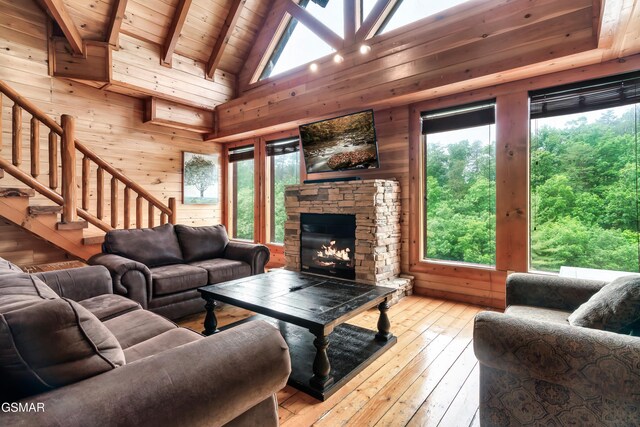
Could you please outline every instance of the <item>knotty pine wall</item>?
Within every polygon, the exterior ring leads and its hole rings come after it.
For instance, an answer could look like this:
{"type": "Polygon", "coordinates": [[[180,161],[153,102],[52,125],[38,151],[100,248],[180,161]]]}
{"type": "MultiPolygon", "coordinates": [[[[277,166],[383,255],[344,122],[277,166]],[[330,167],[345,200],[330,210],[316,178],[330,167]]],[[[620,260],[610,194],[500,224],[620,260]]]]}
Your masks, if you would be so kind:
{"type": "MultiPolygon", "coordinates": [[[[77,83],[49,77],[47,59],[46,22],[44,14],[32,0],[0,0],[0,78],[59,122],[59,116],[64,113],[75,116],[77,133],[76,138],[164,202],[174,196],[178,202],[178,222],[193,225],[216,224],[221,222],[221,205],[182,205],[182,152],[221,153],[223,147],[216,143],[203,143],[199,135],[184,131],[143,123],[143,100],[100,90],[77,83]]],[[[3,96],[2,109],[0,155],[7,159],[11,157],[11,108],[14,102],[3,96]]],[[[42,174],[37,178],[44,183],[48,183],[47,129],[41,125],[40,134],[42,174]]],[[[29,114],[23,111],[23,170],[29,170],[29,114]]],[[[29,241],[13,233],[0,233],[0,246],[9,248],[15,239],[29,241]]],[[[105,221],[109,222],[109,176],[105,173],[105,221]]],[[[95,213],[95,167],[92,167],[91,196],[91,212],[95,213]]],[[[6,173],[0,186],[23,186],[6,173]]],[[[36,197],[31,204],[50,204],[47,199],[36,197]]],[[[120,224],[123,218],[122,197],[120,193],[120,224]]],[[[79,182],[81,169],[79,156],[77,168],[79,182]]]]}

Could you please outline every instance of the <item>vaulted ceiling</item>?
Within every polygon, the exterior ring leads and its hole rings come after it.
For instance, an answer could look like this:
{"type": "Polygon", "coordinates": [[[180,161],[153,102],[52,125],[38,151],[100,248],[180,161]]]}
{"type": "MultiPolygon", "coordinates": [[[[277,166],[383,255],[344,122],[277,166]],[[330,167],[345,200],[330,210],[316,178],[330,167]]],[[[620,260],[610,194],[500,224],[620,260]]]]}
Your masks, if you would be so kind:
{"type": "Polygon", "coordinates": [[[209,132],[205,139],[230,140],[292,125],[297,122],[362,107],[390,106],[494,84],[640,54],[640,0],[473,0],[383,35],[375,35],[376,28],[400,0],[376,0],[371,18],[353,22],[359,0],[345,0],[345,36],[343,40],[297,5],[297,0],[37,0],[57,24],[50,48],[51,69],[54,76],[69,78],[100,88],[150,100],[149,120],[160,123],[190,116],[194,124],[190,129],[205,133],[212,130],[213,116],[202,121],[202,111],[216,111],[215,132],[209,132]],[[330,56],[317,60],[322,72],[311,73],[306,65],[258,82],[256,78],[292,16],[302,23],[344,56],[344,62],[335,64],[330,56]],[[371,48],[371,54],[363,55],[358,52],[359,43],[366,41],[371,48]],[[186,110],[178,112],[166,102],[185,105],[186,110]],[[173,118],[156,118],[163,111],[173,118]]]}

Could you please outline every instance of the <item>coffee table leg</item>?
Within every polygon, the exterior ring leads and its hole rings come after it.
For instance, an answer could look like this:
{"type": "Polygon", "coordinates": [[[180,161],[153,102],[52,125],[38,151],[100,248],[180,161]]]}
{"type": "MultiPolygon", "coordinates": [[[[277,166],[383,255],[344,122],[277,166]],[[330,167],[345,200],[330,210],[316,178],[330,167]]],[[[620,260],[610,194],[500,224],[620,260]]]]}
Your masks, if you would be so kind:
{"type": "Polygon", "coordinates": [[[385,342],[389,340],[393,335],[390,331],[390,327],[391,327],[387,312],[389,308],[389,304],[386,300],[381,303],[377,306],[380,312],[380,314],[377,325],[378,332],[375,336],[375,340],[385,342]]]}
{"type": "Polygon", "coordinates": [[[330,376],[331,368],[327,352],[327,348],[329,344],[328,337],[320,334],[317,334],[313,343],[317,350],[313,365],[313,374],[314,374],[310,380],[311,385],[321,390],[323,390],[333,383],[334,379],[330,376]]]}
{"type": "Polygon", "coordinates": [[[204,323],[204,328],[203,334],[208,336],[218,332],[217,325],[217,319],[214,312],[216,305],[216,303],[214,299],[210,297],[205,297],[206,302],[205,306],[206,312],[204,323]]]}

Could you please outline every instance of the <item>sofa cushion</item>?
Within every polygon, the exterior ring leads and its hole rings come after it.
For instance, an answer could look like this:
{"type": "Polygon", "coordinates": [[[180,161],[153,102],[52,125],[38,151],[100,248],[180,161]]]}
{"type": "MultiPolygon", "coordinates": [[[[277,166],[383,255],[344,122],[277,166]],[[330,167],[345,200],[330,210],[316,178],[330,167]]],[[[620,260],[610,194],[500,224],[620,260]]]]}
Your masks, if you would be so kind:
{"type": "Polygon", "coordinates": [[[511,305],[505,310],[505,314],[511,315],[523,319],[527,319],[568,325],[568,318],[571,312],[554,309],[521,305],[511,305]]]}
{"type": "Polygon", "coordinates": [[[125,364],[124,353],[113,334],[92,314],[78,303],[64,298],[48,300],[0,315],[0,370],[14,392],[14,398],[21,398],[76,382],[97,375],[125,364]]]}
{"type": "Polygon", "coordinates": [[[221,257],[229,241],[229,239],[224,225],[193,227],[182,225],[176,225],[175,229],[180,245],[184,259],[186,263],[221,257]]]}
{"type": "Polygon", "coordinates": [[[120,344],[123,350],[163,333],[169,330],[177,328],[175,324],[164,318],[147,310],[136,310],[124,314],[104,322],[104,324],[114,335],[120,344]]]}
{"type": "Polygon", "coordinates": [[[104,294],[80,301],[79,304],[88,310],[102,321],[108,320],[128,312],[141,309],[140,304],[134,301],[119,295],[111,294],[104,294]]]}
{"type": "Polygon", "coordinates": [[[181,250],[172,224],[169,223],[155,228],[123,230],[113,230],[106,233],[103,246],[104,252],[117,255],[137,261],[149,267],[159,266],[179,263],[183,262],[181,250]]]}
{"type": "Polygon", "coordinates": [[[0,313],[5,313],[31,305],[49,299],[55,299],[59,298],[57,294],[43,282],[38,278],[26,273],[18,273],[9,275],[0,275],[0,313]]]}
{"type": "Polygon", "coordinates": [[[207,284],[208,275],[206,270],[196,267],[184,264],[174,264],[174,265],[151,268],[152,281],[153,291],[154,295],[165,295],[196,288],[207,284]]]}
{"type": "Polygon", "coordinates": [[[170,349],[192,342],[196,341],[203,338],[203,336],[195,332],[185,328],[177,328],[165,332],[140,343],[130,347],[125,350],[125,356],[127,363],[133,362],[161,352],[170,349]]]}
{"type": "Polygon", "coordinates": [[[208,284],[214,284],[250,276],[251,274],[251,266],[245,262],[220,258],[215,259],[195,262],[190,263],[190,265],[205,269],[208,273],[208,284]]]}
{"type": "Polygon", "coordinates": [[[630,275],[618,278],[606,285],[570,315],[569,320],[571,325],[603,330],[625,334],[640,335],[640,275],[630,275]]]}

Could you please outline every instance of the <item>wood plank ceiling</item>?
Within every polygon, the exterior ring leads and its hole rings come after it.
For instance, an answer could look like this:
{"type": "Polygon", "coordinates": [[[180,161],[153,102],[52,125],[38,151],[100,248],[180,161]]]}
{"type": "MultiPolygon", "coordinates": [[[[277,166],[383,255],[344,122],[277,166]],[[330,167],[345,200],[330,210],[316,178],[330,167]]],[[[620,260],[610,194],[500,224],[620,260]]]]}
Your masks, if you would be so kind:
{"type": "MultiPolygon", "coordinates": [[[[293,127],[296,123],[349,111],[363,105],[370,107],[388,107],[533,76],[606,61],[640,53],[640,7],[637,0],[472,0],[438,14],[381,35],[374,35],[377,29],[399,0],[377,0],[369,17],[360,23],[357,17],[357,0],[345,0],[345,36],[343,40],[297,5],[296,0],[37,0],[57,23],[63,39],[53,40],[50,59],[53,76],[72,78],[97,87],[146,99],[157,98],[183,105],[191,110],[180,112],[193,118],[191,129],[205,134],[204,139],[223,142],[293,127]],[[344,62],[335,64],[330,56],[317,60],[322,72],[310,73],[305,65],[260,82],[256,79],[292,15],[343,55],[344,62]],[[198,119],[214,110],[216,114],[215,132],[205,132],[205,123],[212,123],[214,118],[198,119]],[[357,52],[362,41],[372,48],[367,56],[357,52]]],[[[166,125],[172,119],[156,116],[160,112],[152,111],[146,115],[166,125]]]]}

